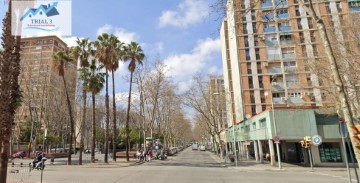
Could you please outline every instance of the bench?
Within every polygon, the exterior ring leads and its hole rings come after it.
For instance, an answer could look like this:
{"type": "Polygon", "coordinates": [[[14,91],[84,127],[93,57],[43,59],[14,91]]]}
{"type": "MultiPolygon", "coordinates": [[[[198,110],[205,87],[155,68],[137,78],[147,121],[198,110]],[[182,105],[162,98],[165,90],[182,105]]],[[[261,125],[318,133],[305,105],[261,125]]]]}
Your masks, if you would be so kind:
{"type": "MultiPolygon", "coordinates": [[[[117,158],[126,158],[126,152],[124,151],[120,152],[117,152],[116,155],[117,158]]],[[[129,151],[129,157],[131,158],[132,157],[136,157],[136,152],[134,151],[129,151]]]]}

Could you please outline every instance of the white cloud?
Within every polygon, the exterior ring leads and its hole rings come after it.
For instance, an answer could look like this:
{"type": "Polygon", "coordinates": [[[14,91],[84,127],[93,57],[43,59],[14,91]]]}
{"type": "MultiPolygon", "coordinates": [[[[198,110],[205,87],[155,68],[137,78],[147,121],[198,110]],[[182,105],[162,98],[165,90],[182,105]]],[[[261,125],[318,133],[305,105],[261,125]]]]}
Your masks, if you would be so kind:
{"type": "Polygon", "coordinates": [[[195,24],[201,21],[207,16],[209,15],[209,7],[207,3],[203,0],[185,0],[180,4],[179,4],[177,9],[176,11],[170,10],[163,11],[161,17],[159,17],[159,23],[158,23],[160,27],[170,26],[182,28],[186,28],[188,26],[192,24],[195,24]]]}
{"type": "Polygon", "coordinates": [[[106,33],[113,34],[118,37],[119,40],[125,43],[130,43],[131,41],[135,41],[138,39],[138,35],[136,33],[132,32],[130,32],[122,28],[118,27],[113,27],[112,25],[106,24],[104,26],[100,27],[97,31],[97,35],[99,35],[103,33],[106,33]]]}
{"type": "MultiPolygon", "coordinates": [[[[172,55],[165,59],[164,62],[167,67],[166,75],[171,76],[179,83],[180,90],[184,91],[190,86],[191,82],[191,77],[197,73],[201,71],[209,72],[216,71],[211,65],[215,58],[217,58],[221,52],[221,47],[219,39],[215,39],[207,38],[207,39],[199,41],[197,45],[191,52],[192,53],[180,54],[172,55]],[[210,70],[207,69],[210,68],[210,70]]],[[[214,60],[217,62],[221,62],[221,60],[214,60]]]]}
{"type": "MultiPolygon", "coordinates": [[[[71,36],[73,37],[64,37],[60,38],[68,45],[68,47],[76,46],[78,44],[76,43],[77,37],[71,36]]],[[[83,38],[78,38],[81,39],[83,38]]]]}

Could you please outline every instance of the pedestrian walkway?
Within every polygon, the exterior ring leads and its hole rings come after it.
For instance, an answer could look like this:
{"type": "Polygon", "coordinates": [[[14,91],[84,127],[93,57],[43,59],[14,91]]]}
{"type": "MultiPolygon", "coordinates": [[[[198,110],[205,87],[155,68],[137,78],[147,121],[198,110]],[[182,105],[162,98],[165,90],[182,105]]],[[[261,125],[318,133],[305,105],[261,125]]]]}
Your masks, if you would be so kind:
{"type": "Polygon", "coordinates": [[[223,164],[223,166],[225,166],[241,170],[261,170],[282,171],[288,171],[286,170],[293,171],[320,171],[318,170],[325,171],[346,171],[346,167],[315,167],[312,169],[308,166],[303,166],[281,162],[281,168],[280,170],[276,161],[275,166],[271,166],[269,162],[265,162],[263,163],[257,162],[254,160],[246,160],[248,159],[242,160],[238,160],[237,167],[235,166],[235,162],[231,162],[228,160],[221,159],[218,155],[214,154],[215,153],[208,152],[213,159],[217,162],[223,164]]]}
{"type": "MultiPolygon", "coordinates": [[[[138,165],[143,163],[143,161],[139,161],[138,159],[130,158],[130,161],[126,161],[126,158],[118,158],[115,163],[109,155],[109,162],[105,164],[103,154],[97,154],[96,157],[99,160],[92,164],[90,160],[90,155],[84,153],[83,158],[83,164],[78,166],[78,155],[72,155],[72,165],[67,165],[67,158],[61,158],[55,159],[55,161],[51,164],[49,160],[45,162],[45,168],[44,172],[53,168],[64,168],[68,167],[85,168],[117,168],[133,166],[138,165]]],[[[15,159],[10,161],[8,165],[7,183],[34,183],[28,181],[29,177],[33,175],[37,176],[42,171],[36,170],[30,170],[29,164],[34,160],[31,159],[15,159]]]]}

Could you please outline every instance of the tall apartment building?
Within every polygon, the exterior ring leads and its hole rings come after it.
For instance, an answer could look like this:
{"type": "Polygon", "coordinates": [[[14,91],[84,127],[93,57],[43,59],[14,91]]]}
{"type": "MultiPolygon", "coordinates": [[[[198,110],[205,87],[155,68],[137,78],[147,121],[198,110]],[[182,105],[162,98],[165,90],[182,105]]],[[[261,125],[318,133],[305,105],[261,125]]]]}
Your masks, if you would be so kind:
{"type": "MultiPolygon", "coordinates": [[[[304,10],[297,0],[264,0],[260,1],[246,0],[227,0],[227,14],[222,25],[221,33],[223,69],[227,101],[231,101],[227,106],[227,110],[233,112],[228,114],[228,119],[236,123],[241,121],[272,107],[327,106],[334,106],[334,98],[326,92],[332,89],[327,80],[315,73],[312,69],[316,63],[327,64],[327,60],[319,33],[314,20],[306,14],[304,10]]],[[[327,1],[313,0],[315,10],[323,19],[326,27],[331,34],[330,39],[336,39],[348,44],[345,30],[354,14],[360,12],[360,1],[348,0],[339,0],[327,1]]],[[[325,71],[324,75],[330,78],[332,74],[325,71]]]]}
{"type": "Polygon", "coordinates": [[[214,76],[210,78],[209,85],[209,91],[211,103],[214,104],[211,106],[215,113],[220,119],[216,119],[219,121],[219,130],[224,130],[228,128],[227,113],[226,108],[225,91],[224,84],[224,80],[222,76],[214,77],[214,76]]]}
{"type": "MultiPolygon", "coordinates": [[[[52,58],[53,54],[60,50],[66,50],[68,45],[56,36],[46,36],[44,37],[39,37],[23,38],[21,41],[21,70],[19,78],[20,87],[23,97],[23,101],[21,106],[17,111],[15,119],[19,127],[25,122],[34,121],[37,126],[45,127],[54,132],[56,128],[65,130],[65,128],[68,124],[68,114],[64,87],[62,78],[58,74],[56,70],[53,66],[54,61],[52,58]]],[[[76,62],[66,63],[65,76],[66,82],[72,105],[74,107],[76,84],[76,77],[77,67],[76,62]]],[[[15,129],[15,134],[17,134],[19,128],[15,129]]]]}

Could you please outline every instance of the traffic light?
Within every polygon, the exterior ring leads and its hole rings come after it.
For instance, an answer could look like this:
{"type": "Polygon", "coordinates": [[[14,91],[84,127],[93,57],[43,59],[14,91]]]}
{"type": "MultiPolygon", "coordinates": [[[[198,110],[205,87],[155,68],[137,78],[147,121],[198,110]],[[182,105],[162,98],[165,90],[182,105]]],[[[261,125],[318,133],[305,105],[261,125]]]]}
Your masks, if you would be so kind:
{"type": "Polygon", "coordinates": [[[306,142],[311,143],[312,139],[311,140],[311,136],[305,136],[304,139],[306,142]]]}
{"type": "Polygon", "coordinates": [[[300,142],[300,143],[303,148],[307,148],[310,147],[311,143],[312,139],[311,141],[311,136],[305,136],[303,141],[302,139],[300,142]]]}
{"type": "Polygon", "coordinates": [[[309,148],[312,142],[311,136],[305,136],[304,141],[305,139],[306,149],[308,146],[309,148]]]}

